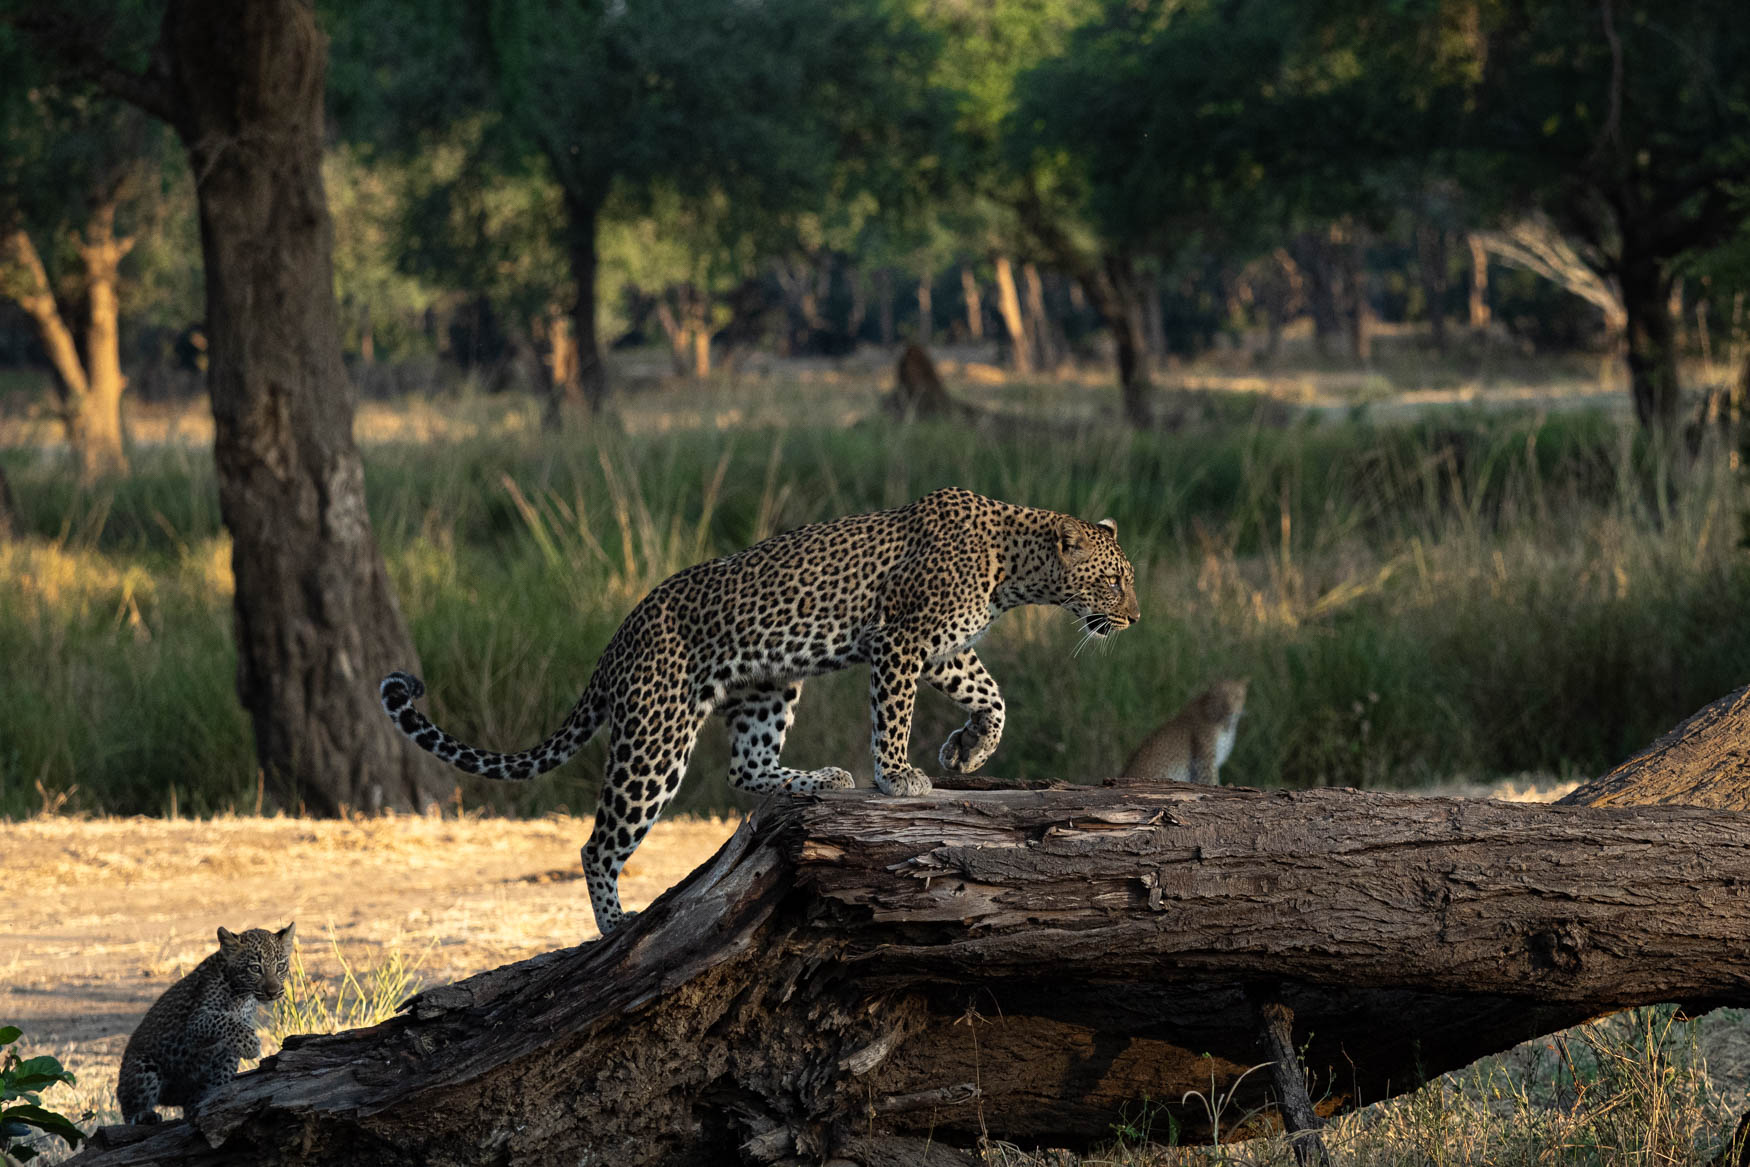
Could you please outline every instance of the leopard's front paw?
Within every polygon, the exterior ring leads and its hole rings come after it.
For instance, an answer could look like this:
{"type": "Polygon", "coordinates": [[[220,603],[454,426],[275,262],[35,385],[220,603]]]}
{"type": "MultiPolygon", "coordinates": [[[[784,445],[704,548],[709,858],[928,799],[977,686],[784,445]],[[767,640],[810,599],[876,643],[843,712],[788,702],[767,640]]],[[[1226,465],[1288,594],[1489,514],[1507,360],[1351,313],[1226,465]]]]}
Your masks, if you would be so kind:
{"type": "Polygon", "coordinates": [[[816,789],[849,789],[855,787],[855,778],[847,771],[838,767],[825,767],[811,772],[809,777],[817,781],[816,789]]]}
{"type": "Polygon", "coordinates": [[[932,780],[920,769],[908,765],[885,772],[878,766],[875,775],[875,783],[879,790],[886,795],[901,797],[913,797],[928,794],[933,788],[932,780]]]}
{"type": "Polygon", "coordinates": [[[998,742],[998,735],[987,732],[969,723],[950,734],[939,751],[939,760],[944,769],[951,773],[964,775],[974,773],[994,752],[998,742]]]}

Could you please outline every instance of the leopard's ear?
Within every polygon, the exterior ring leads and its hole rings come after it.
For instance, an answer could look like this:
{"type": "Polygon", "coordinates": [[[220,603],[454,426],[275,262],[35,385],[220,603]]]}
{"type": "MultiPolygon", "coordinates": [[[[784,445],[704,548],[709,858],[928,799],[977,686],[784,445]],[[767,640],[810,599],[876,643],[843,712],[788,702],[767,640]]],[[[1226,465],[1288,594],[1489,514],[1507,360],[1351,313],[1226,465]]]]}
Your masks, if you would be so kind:
{"type": "Polygon", "coordinates": [[[1072,563],[1085,558],[1090,550],[1089,537],[1087,526],[1083,521],[1069,516],[1064,516],[1057,526],[1056,547],[1059,557],[1063,562],[1072,563]]]}
{"type": "Polygon", "coordinates": [[[221,925],[217,930],[217,936],[221,952],[231,952],[236,950],[240,943],[239,938],[233,933],[221,925]]]}
{"type": "Polygon", "coordinates": [[[282,953],[289,955],[292,951],[295,940],[295,921],[274,934],[282,953]]]}
{"type": "Polygon", "coordinates": [[[1117,534],[1117,527],[1114,518],[1107,517],[1098,521],[1096,525],[1105,529],[1112,534],[1115,538],[1117,534]]]}

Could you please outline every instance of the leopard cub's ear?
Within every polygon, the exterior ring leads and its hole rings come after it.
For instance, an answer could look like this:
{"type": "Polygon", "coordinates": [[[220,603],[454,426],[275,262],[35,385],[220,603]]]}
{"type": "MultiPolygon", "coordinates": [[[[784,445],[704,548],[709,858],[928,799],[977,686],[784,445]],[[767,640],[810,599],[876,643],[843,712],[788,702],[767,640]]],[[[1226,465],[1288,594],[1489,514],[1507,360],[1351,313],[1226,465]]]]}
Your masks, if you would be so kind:
{"type": "Polygon", "coordinates": [[[221,925],[217,930],[217,938],[222,952],[231,952],[236,950],[240,944],[239,937],[221,925]]]}
{"type": "Polygon", "coordinates": [[[1108,517],[1098,521],[1096,525],[1105,529],[1111,533],[1115,538],[1118,533],[1115,519],[1108,517]]]}
{"type": "Polygon", "coordinates": [[[295,940],[295,921],[277,932],[275,936],[282,953],[289,955],[292,951],[295,940]]]}

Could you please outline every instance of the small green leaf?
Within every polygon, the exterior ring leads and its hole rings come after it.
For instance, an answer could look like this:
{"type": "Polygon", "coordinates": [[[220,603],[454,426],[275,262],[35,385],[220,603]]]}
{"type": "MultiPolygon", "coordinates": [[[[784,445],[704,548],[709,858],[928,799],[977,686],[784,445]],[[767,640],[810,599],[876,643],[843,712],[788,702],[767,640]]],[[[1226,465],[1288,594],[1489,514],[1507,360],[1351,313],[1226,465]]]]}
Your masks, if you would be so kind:
{"type": "Polygon", "coordinates": [[[0,1046],[5,1046],[17,1041],[22,1036],[22,1030],[15,1026],[0,1027],[0,1046]]]}
{"type": "Polygon", "coordinates": [[[38,1106],[23,1105],[8,1108],[0,1112],[0,1126],[9,1126],[15,1122],[23,1123],[59,1137],[71,1147],[75,1147],[87,1136],[65,1116],[38,1106]]]}
{"type": "Polygon", "coordinates": [[[18,1089],[36,1090],[58,1083],[75,1084],[74,1076],[62,1066],[56,1058],[46,1055],[40,1055],[22,1061],[7,1073],[8,1083],[18,1089]]]}

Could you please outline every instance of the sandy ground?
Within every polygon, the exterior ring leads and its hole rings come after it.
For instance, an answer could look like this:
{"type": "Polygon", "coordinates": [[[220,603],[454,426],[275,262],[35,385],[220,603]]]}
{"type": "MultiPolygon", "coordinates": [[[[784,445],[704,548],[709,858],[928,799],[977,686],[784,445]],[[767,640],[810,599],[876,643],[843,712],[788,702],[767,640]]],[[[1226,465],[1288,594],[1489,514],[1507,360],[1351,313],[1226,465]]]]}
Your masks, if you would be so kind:
{"type": "MultiPolygon", "coordinates": [[[[577,857],[589,820],[428,819],[405,816],[347,822],[238,818],[204,821],[40,819],[0,826],[0,1024],[23,1029],[22,1053],[52,1053],[81,1078],[73,1097],[62,1091],[43,1100],[67,1113],[95,1111],[92,1122],[115,1122],[113,1083],[127,1036],[158,994],[216,948],[215,928],[279,927],[297,921],[301,955],[311,976],[334,980],[342,973],[335,949],[356,970],[378,968],[397,950],[427,987],[596,936],[577,857]]],[[[709,857],[734,829],[733,821],[680,819],[659,823],[633,857],[620,882],[628,908],[642,907],[709,857]]]]}

